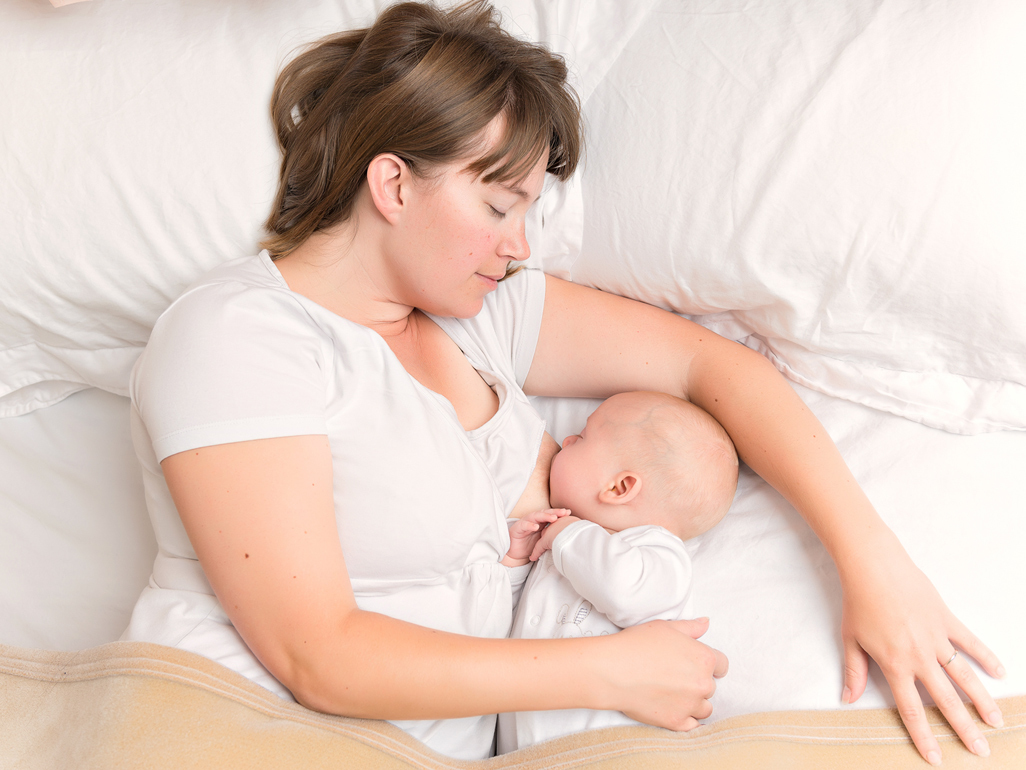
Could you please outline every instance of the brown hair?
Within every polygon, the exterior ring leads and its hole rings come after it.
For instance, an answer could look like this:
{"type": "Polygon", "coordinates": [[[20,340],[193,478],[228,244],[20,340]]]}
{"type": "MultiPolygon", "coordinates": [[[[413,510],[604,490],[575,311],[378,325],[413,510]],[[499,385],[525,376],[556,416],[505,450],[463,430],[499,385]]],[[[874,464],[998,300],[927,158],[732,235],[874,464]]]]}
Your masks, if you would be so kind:
{"type": "Polygon", "coordinates": [[[505,117],[504,135],[488,153],[466,167],[487,181],[509,182],[524,177],[548,148],[547,170],[564,181],[576,170],[582,144],[580,110],[576,94],[566,81],[567,69],[562,59],[542,47],[519,40],[501,29],[495,12],[485,0],[473,0],[447,11],[418,1],[400,3],[385,10],[370,28],[339,33],[322,39],[291,61],[278,76],[271,101],[272,119],[282,155],[278,189],[266,227],[270,234],[262,244],[275,260],[289,254],[314,233],[348,219],[372,158],[386,151],[398,155],[416,175],[425,176],[435,167],[472,156],[481,132],[497,114],[505,117]]]}

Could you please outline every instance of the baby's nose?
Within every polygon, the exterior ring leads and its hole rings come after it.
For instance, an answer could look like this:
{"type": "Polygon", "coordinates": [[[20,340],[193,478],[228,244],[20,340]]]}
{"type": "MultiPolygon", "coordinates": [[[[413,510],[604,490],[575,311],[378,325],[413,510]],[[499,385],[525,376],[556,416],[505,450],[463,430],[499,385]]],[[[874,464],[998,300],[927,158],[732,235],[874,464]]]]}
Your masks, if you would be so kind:
{"type": "Polygon", "coordinates": [[[565,438],[562,444],[562,448],[565,449],[575,443],[579,439],[579,435],[570,435],[565,438]]]}

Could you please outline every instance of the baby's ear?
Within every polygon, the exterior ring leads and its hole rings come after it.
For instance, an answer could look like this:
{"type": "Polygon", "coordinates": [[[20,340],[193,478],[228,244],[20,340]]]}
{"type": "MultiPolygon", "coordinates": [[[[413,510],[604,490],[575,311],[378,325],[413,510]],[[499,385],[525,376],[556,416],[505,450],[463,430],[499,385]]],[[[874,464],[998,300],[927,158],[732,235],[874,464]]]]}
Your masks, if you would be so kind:
{"type": "Polygon", "coordinates": [[[635,499],[640,493],[642,485],[642,479],[636,473],[629,471],[622,471],[613,479],[612,483],[600,492],[599,498],[602,503],[613,505],[618,505],[628,503],[635,499]]]}

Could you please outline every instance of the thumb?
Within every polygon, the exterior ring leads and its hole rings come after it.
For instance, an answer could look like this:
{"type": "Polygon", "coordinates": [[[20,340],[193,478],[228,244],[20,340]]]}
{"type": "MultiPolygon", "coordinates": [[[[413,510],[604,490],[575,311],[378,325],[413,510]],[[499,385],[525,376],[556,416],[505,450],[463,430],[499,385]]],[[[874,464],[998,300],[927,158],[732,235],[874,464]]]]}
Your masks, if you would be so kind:
{"type": "Polygon", "coordinates": [[[844,642],[844,686],[841,698],[842,702],[849,704],[858,700],[864,692],[867,683],[868,673],[868,656],[854,638],[846,638],[844,642]]]}
{"type": "Polygon", "coordinates": [[[709,617],[700,617],[702,618],[693,619],[672,621],[672,625],[678,630],[694,639],[698,639],[705,634],[709,626],[709,617]]]}

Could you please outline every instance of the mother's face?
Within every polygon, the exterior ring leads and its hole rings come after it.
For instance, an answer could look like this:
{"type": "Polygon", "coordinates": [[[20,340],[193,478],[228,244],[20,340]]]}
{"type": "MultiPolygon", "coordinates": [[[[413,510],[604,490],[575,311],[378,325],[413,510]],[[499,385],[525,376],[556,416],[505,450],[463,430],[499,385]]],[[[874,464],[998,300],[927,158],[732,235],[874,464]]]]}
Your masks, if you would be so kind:
{"type": "Polygon", "coordinates": [[[526,259],[531,253],[524,233],[526,213],[541,193],[548,155],[542,157],[524,178],[514,183],[484,183],[481,178],[465,171],[463,162],[443,168],[440,174],[428,179],[416,179],[406,187],[403,216],[391,237],[387,252],[398,301],[440,316],[471,318],[480,311],[485,296],[495,289],[510,262],[526,259]]]}

